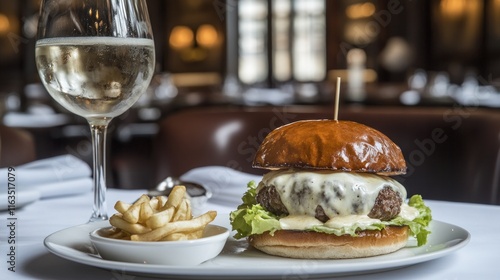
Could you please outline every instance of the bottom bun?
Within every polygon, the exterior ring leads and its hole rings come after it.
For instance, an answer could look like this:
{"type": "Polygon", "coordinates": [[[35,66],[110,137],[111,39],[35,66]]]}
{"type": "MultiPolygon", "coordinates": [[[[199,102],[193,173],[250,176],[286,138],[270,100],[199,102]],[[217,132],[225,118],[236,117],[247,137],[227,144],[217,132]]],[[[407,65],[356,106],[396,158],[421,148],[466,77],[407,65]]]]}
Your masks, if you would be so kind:
{"type": "Polygon", "coordinates": [[[347,235],[339,236],[324,233],[303,231],[285,230],[278,230],[272,235],[267,233],[249,236],[249,243],[257,249],[268,254],[273,255],[292,258],[311,259],[341,259],[366,257],[380,255],[390,253],[398,250],[406,245],[408,238],[408,227],[389,226],[381,230],[368,230],[359,232],[357,237],[347,235]]]}

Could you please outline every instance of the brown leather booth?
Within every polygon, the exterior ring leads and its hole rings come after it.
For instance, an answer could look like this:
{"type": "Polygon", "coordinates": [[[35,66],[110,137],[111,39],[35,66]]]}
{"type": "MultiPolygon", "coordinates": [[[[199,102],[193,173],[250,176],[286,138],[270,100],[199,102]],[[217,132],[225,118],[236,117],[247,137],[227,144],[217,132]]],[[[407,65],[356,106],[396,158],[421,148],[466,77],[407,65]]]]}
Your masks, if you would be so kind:
{"type": "Polygon", "coordinates": [[[32,135],[28,132],[21,129],[8,127],[0,124],[0,167],[14,166],[26,163],[32,161],[36,159],[35,146],[34,139],[32,135]]]}
{"type": "MultiPolygon", "coordinates": [[[[344,106],[339,113],[339,119],[357,121],[373,127],[388,135],[394,142],[400,146],[407,161],[408,171],[406,175],[397,177],[406,187],[409,194],[421,193],[425,198],[454,201],[463,201],[493,204],[500,204],[500,112],[491,109],[452,107],[448,108],[420,107],[372,107],[344,106]]],[[[160,124],[160,131],[155,141],[156,181],[168,176],[178,176],[195,167],[214,165],[226,166],[249,173],[261,174],[266,171],[251,168],[251,162],[260,142],[271,130],[283,124],[304,119],[333,118],[333,109],[329,107],[306,106],[293,106],[289,107],[258,107],[250,108],[218,107],[189,109],[175,113],[165,118],[160,124]]]]}

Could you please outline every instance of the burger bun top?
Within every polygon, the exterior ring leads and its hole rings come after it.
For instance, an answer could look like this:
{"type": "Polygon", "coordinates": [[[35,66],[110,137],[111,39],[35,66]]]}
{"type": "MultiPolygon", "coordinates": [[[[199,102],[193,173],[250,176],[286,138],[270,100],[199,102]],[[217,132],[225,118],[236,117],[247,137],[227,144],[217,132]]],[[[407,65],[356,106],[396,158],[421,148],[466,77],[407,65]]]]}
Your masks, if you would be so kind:
{"type": "Polygon", "coordinates": [[[310,169],[355,172],[374,173],[385,176],[406,174],[406,163],[400,148],[384,134],[368,126],[355,122],[347,121],[328,120],[308,120],[295,122],[279,127],[267,135],[260,146],[253,162],[253,167],[272,170],[293,168],[300,169],[310,169]]]}

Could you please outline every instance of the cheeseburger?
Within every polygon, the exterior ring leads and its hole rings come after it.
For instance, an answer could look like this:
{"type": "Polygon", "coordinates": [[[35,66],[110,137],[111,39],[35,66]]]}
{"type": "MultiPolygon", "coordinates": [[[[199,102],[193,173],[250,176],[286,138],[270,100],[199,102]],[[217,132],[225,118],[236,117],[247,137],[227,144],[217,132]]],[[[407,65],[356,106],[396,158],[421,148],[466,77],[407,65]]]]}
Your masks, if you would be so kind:
{"type": "Polygon", "coordinates": [[[253,167],[270,170],[258,184],[250,182],[242,204],[230,216],[232,228],[237,231],[235,238],[246,238],[253,247],[268,254],[294,258],[336,259],[365,257],[391,253],[407,245],[409,237],[416,238],[418,247],[425,244],[429,233],[427,227],[431,219],[430,209],[424,205],[421,195],[414,195],[408,201],[406,188],[390,176],[406,173],[406,164],[400,148],[386,136],[373,128],[352,121],[320,120],[308,120],[295,122],[275,129],[264,139],[255,156],[253,167]]]}

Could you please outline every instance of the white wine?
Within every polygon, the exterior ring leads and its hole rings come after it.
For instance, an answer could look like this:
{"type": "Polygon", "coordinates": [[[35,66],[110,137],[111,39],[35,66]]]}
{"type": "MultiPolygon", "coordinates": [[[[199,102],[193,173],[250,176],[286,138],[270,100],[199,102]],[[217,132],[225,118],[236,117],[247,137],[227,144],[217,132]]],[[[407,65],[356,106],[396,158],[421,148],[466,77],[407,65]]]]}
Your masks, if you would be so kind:
{"type": "Polygon", "coordinates": [[[64,107],[70,111],[87,119],[100,118],[111,118],[123,113],[133,105],[145,91],[149,84],[154,71],[155,57],[153,39],[132,38],[100,37],[77,37],[73,38],[52,38],[39,40],[36,44],[36,64],[42,81],[51,96],[64,107]]]}

